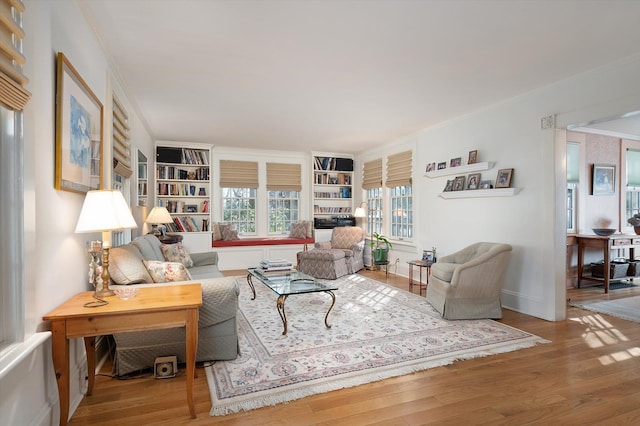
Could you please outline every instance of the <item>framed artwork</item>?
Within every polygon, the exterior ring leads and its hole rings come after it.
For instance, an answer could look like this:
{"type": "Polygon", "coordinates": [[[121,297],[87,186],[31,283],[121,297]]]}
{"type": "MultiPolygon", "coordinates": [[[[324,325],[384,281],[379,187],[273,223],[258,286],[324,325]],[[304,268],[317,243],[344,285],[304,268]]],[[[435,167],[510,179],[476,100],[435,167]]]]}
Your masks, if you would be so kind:
{"type": "Polygon", "coordinates": [[[474,190],[479,188],[480,180],[480,173],[476,173],[474,174],[470,174],[467,182],[466,189],[469,190],[474,190]]]}
{"type": "Polygon", "coordinates": [[[473,150],[469,152],[468,160],[468,164],[475,164],[477,161],[478,150],[473,150]]]}
{"type": "Polygon", "coordinates": [[[496,180],[495,188],[509,188],[511,184],[512,175],[514,170],[515,169],[512,168],[508,169],[500,169],[498,172],[496,180]]]}
{"type": "Polygon", "coordinates": [[[491,181],[492,180],[483,180],[480,182],[479,189],[490,189],[492,188],[491,181]]]}
{"type": "Polygon", "coordinates": [[[465,176],[458,176],[454,179],[453,184],[453,191],[460,191],[464,189],[465,180],[465,176]]]}
{"type": "Polygon", "coordinates": [[[99,100],[68,60],[60,51],[57,56],[56,101],[55,188],[61,190],[82,193],[101,188],[103,166],[102,149],[103,107],[99,100]]]}
{"type": "Polygon", "coordinates": [[[435,170],[436,168],[436,163],[434,162],[430,163],[428,163],[426,167],[426,172],[430,172],[435,170]]]}
{"type": "Polygon", "coordinates": [[[616,165],[593,164],[592,183],[592,195],[611,195],[615,193],[615,173],[616,165]]]}
{"type": "Polygon", "coordinates": [[[422,260],[426,262],[433,263],[435,262],[435,258],[434,253],[432,250],[423,250],[422,259],[422,260]]]}
{"type": "Polygon", "coordinates": [[[185,205],[185,211],[189,213],[197,213],[198,208],[197,205],[185,205]]]}
{"type": "Polygon", "coordinates": [[[443,191],[444,192],[449,192],[453,190],[453,185],[454,181],[452,180],[447,180],[446,186],[445,187],[443,191]]]}
{"type": "Polygon", "coordinates": [[[446,162],[439,162],[437,168],[439,170],[446,169],[446,162]]]}
{"type": "Polygon", "coordinates": [[[461,165],[461,157],[457,157],[450,160],[450,167],[456,167],[461,165]]]}

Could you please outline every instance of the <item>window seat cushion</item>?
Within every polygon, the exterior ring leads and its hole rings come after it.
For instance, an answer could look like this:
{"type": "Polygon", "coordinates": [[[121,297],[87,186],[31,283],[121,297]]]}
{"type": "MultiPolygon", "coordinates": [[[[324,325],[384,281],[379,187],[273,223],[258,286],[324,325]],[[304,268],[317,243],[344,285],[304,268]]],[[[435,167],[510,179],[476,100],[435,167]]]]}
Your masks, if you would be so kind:
{"type": "Polygon", "coordinates": [[[212,241],[212,247],[216,248],[225,247],[250,246],[269,245],[311,244],[315,242],[314,238],[302,238],[280,237],[257,237],[255,238],[243,238],[235,240],[216,240],[212,241]]]}

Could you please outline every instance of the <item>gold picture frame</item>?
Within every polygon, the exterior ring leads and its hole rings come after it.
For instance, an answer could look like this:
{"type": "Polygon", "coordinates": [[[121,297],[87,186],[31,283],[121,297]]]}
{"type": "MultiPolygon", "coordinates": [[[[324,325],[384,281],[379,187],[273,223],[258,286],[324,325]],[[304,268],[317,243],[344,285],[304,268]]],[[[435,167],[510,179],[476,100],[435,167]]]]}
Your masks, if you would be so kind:
{"type": "Polygon", "coordinates": [[[81,193],[102,188],[103,161],[102,157],[103,107],[99,100],[61,51],[57,54],[56,99],[55,189],[81,193]]]}

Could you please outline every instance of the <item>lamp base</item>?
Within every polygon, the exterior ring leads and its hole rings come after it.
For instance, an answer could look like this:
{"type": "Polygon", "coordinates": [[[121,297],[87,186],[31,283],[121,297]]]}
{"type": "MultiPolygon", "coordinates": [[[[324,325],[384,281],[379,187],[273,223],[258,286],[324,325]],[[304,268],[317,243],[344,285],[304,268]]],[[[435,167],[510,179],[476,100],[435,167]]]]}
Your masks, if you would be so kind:
{"type": "Polygon", "coordinates": [[[104,289],[95,292],[95,296],[99,297],[103,297],[114,296],[115,294],[115,292],[109,289],[104,289]]]}

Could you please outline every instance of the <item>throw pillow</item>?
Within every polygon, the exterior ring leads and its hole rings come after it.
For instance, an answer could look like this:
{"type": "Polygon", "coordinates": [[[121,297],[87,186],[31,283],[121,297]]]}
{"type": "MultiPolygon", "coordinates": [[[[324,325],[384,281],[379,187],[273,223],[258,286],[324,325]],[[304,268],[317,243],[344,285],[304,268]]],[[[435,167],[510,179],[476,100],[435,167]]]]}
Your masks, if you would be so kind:
{"type": "Polygon", "coordinates": [[[303,222],[300,222],[296,223],[292,223],[291,226],[290,237],[293,238],[299,238],[303,239],[307,237],[307,225],[303,222]]]}
{"type": "Polygon", "coordinates": [[[189,268],[193,267],[194,263],[186,249],[180,242],[176,244],[161,244],[161,250],[163,254],[166,261],[173,262],[179,262],[183,264],[185,268],[189,268]]]}
{"type": "Polygon", "coordinates": [[[220,228],[219,223],[214,222],[212,225],[211,229],[212,233],[212,240],[215,241],[222,240],[222,236],[220,228]]]}
{"type": "Polygon", "coordinates": [[[191,276],[182,263],[176,262],[168,262],[144,260],[143,262],[153,280],[154,283],[158,283],[178,281],[186,281],[191,279],[191,276]]]}
{"type": "Polygon", "coordinates": [[[237,230],[228,228],[229,227],[222,228],[222,232],[223,240],[227,241],[232,240],[237,240],[239,239],[237,230]]]}

